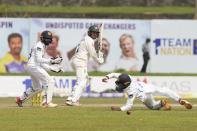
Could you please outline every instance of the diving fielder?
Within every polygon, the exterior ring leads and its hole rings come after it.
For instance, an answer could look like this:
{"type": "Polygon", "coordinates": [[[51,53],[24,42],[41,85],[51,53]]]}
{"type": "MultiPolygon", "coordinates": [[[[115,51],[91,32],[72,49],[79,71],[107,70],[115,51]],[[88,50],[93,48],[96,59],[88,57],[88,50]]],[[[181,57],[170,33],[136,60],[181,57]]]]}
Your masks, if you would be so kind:
{"type": "Polygon", "coordinates": [[[60,72],[62,70],[58,68],[58,65],[56,69],[56,66],[49,66],[55,64],[59,64],[62,62],[62,58],[61,57],[55,58],[50,58],[48,59],[43,57],[46,51],[46,47],[52,42],[52,33],[49,31],[43,31],[41,34],[40,41],[34,45],[30,52],[29,59],[27,65],[27,72],[29,72],[32,80],[32,88],[30,88],[26,91],[24,93],[21,97],[17,97],[16,99],[16,103],[17,103],[19,107],[22,107],[22,103],[26,100],[30,98],[34,95],[40,92],[44,91],[44,96],[45,96],[42,106],[47,107],[55,107],[58,105],[52,103],[52,98],[54,85],[54,81],[47,72],[48,71],[60,72]]]}
{"type": "Polygon", "coordinates": [[[87,63],[90,57],[92,57],[97,63],[101,64],[104,62],[103,53],[102,53],[100,48],[100,44],[98,40],[99,34],[99,27],[96,25],[94,25],[89,27],[87,35],[84,38],[77,47],[75,53],[75,54],[72,58],[72,65],[75,71],[76,71],[76,75],[77,79],[76,84],[74,88],[74,90],[71,96],[68,97],[66,101],[66,104],[70,106],[74,106],[79,105],[79,100],[83,92],[83,90],[86,86],[88,82],[87,63]]]}
{"type": "Polygon", "coordinates": [[[155,100],[153,96],[153,93],[157,93],[161,95],[166,96],[176,101],[187,108],[187,109],[191,109],[192,107],[191,103],[188,102],[188,101],[181,99],[179,95],[165,87],[161,88],[162,87],[157,87],[153,85],[138,81],[134,79],[130,76],[126,74],[115,73],[111,73],[107,75],[101,80],[104,82],[108,82],[109,79],[113,78],[117,79],[115,82],[116,86],[116,90],[119,92],[123,92],[125,90],[128,96],[128,99],[125,105],[121,107],[112,106],[111,109],[115,111],[130,111],[133,105],[133,101],[137,98],[146,105],[149,109],[158,110],[163,107],[165,111],[166,110],[170,110],[171,108],[170,104],[166,101],[168,100],[155,100]]]}

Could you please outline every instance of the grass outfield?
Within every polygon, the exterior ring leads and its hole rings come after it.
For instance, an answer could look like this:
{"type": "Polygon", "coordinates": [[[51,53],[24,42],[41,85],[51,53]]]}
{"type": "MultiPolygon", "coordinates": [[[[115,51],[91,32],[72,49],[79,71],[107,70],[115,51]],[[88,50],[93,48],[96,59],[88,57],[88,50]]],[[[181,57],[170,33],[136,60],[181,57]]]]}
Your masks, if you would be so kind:
{"type": "Polygon", "coordinates": [[[185,7],[175,6],[157,7],[137,7],[133,6],[129,7],[100,7],[90,6],[86,7],[82,6],[52,6],[54,5],[48,6],[25,6],[9,5],[1,4],[0,7],[0,12],[7,13],[14,12],[12,13],[19,12],[29,12],[33,13],[37,12],[42,13],[50,13],[48,12],[55,13],[77,13],[75,14],[85,13],[89,14],[94,13],[104,14],[109,13],[115,14],[116,13],[130,14],[134,13],[138,13],[157,14],[193,14],[195,9],[195,7],[185,7]]]}
{"type": "MultiPolygon", "coordinates": [[[[109,106],[112,105],[119,105],[125,101],[125,99],[89,99],[91,98],[81,100],[82,107],[68,107],[63,104],[65,99],[61,98],[54,98],[54,103],[58,103],[60,107],[54,108],[50,108],[32,107],[29,101],[24,108],[17,108],[14,102],[14,98],[0,98],[0,126],[2,131],[13,131],[11,130],[20,131],[56,131],[94,131],[197,131],[197,110],[196,103],[197,105],[197,100],[189,100],[196,106],[191,110],[187,110],[180,106],[173,106],[173,109],[170,111],[162,111],[164,110],[156,111],[148,110],[143,106],[135,106],[131,115],[128,115],[124,112],[114,112],[110,111],[109,106]],[[96,106],[90,106],[94,104],[96,106]]],[[[136,102],[136,105],[140,103],[136,102]]]]}

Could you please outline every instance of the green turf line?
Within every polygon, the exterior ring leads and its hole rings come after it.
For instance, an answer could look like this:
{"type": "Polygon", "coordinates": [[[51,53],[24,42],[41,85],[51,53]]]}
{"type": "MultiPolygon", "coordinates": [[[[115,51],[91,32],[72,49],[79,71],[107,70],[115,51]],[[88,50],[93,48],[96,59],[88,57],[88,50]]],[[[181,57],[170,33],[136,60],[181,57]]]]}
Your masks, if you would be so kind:
{"type": "Polygon", "coordinates": [[[178,6],[172,7],[173,6],[167,7],[91,7],[93,6],[89,7],[69,6],[43,6],[25,6],[7,5],[0,5],[0,12],[5,13],[14,13],[16,12],[33,13],[37,12],[42,13],[77,13],[75,14],[85,13],[89,14],[94,13],[98,13],[102,14],[109,13],[116,14],[114,13],[129,14],[136,13],[155,14],[193,14],[195,9],[194,7],[176,7],[178,6]]]}

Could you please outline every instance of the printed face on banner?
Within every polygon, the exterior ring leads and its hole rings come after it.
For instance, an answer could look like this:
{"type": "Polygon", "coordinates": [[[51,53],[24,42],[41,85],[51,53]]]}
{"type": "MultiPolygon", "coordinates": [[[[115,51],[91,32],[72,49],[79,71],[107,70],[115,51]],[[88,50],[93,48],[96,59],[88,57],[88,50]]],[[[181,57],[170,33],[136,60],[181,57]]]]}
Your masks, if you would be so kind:
{"type": "Polygon", "coordinates": [[[9,42],[8,44],[8,39],[9,35],[13,34],[13,33],[21,35],[22,39],[22,43],[20,40],[21,40],[20,37],[16,36],[12,36],[13,38],[12,40],[10,37],[10,42],[15,43],[21,43],[23,44],[21,48],[21,54],[25,56],[29,55],[28,54],[29,44],[29,34],[30,30],[29,25],[29,21],[28,19],[16,18],[0,18],[0,35],[1,41],[0,48],[1,46],[0,58],[4,56],[7,51],[10,51],[9,42]],[[19,41],[21,42],[16,42],[19,41]],[[20,39],[17,39],[18,38],[20,39]]]}
{"type": "Polygon", "coordinates": [[[0,37],[1,41],[0,48],[1,49],[0,54],[0,72],[3,73],[16,73],[25,72],[25,66],[27,62],[27,58],[29,49],[29,32],[30,30],[29,21],[28,19],[8,18],[0,18],[0,37]]]}

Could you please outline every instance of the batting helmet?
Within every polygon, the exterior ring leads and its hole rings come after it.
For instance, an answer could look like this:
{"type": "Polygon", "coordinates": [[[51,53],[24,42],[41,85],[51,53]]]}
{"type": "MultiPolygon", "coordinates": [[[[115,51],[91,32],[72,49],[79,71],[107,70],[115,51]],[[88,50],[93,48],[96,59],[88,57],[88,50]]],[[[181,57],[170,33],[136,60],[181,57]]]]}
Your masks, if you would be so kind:
{"type": "Polygon", "coordinates": [[[97,25],[93,25],[89,27],[88,32],[95,32],[99,33],[100,31],[99,32],[99,27],[97,25]]]}
{"type": "Polygon", "coordinates": [[[99,27],[97,25],[93,25],[89,27],[88,32],[88,37],[89,35],[92,39],[96,39],[99,35],[100,31],[99,33],[99,27]],[[98,35],[94,36],[96,35],[92,35],[96,33],[98,35]]]}
{"type": "Polygon", "coordinates": [[[120,92],[124,92],[122,91],[129,86],[131,82],[131,80],[129,76],[130,75],[125,74],[121,74],[115,82],[116,86],[116,91],[120,92]]]}
{"type": "Polygon", "coordinates": [[[46,45],[49,45],[52,41],[52,33],[49,31],[44,31],[42,32],[40,37],[41,41],[42,42],[46,45]]]}

